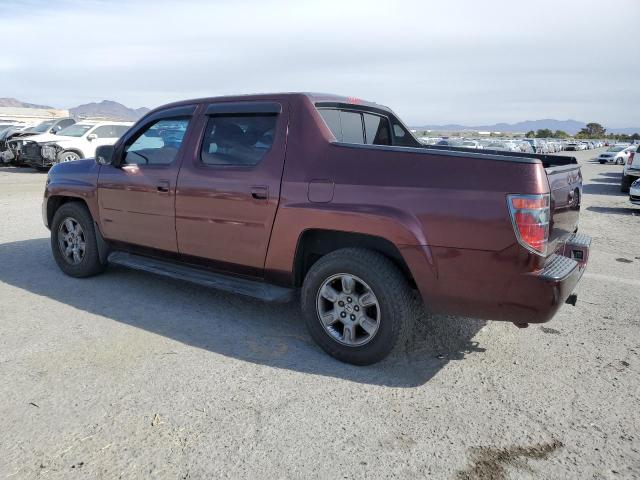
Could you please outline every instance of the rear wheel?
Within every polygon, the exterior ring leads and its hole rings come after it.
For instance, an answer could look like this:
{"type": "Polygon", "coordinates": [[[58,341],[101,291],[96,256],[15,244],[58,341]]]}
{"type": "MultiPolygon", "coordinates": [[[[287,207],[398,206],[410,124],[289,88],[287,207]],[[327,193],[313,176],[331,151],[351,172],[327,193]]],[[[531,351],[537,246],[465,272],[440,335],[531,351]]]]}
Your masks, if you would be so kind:
{"type": "Polygon", "coordinates": [[[355,248],[348,248],[333,252],[323,257],[314,264],[306,276],[302,291],[302,307],[306,323],[311,335],[321,348],[334,357],[342,361],[358,365],[366,365],[378,362],[387,356],[398,342],[403,341],[412,325],[411,289],[399,269],[386,257],[374,251],[355,248]]]}
{"type": "Polygon", "coordinates": [[[60,269],[68,275],[75,277],[88,277],[102,272],[106,268],[106,263],[100,262],[93,220],[88,209],[82,202],[70,202],[62,205],[55,213],[51,226],[51,247],[54,258],[60,269]]]}
{"type": "Polygon", "coordinates": [[[631,184],[632,184],[633,180],[633,178],[627,175],[623,175],[621,182],[621,186],[620,188],[621,192],[625,193],[629,193],[631,184]]]}

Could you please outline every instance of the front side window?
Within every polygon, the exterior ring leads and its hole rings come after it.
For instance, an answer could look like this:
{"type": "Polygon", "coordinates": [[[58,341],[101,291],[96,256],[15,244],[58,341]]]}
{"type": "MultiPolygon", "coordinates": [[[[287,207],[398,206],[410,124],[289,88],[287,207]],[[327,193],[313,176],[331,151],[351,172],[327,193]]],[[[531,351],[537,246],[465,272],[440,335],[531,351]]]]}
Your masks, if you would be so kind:
{"type": "Polygon", "coordinates": [[[230,115],[217,115],[209,117],[201,150],[201,162],[206,165],[222,165],[253,166],[259,164],[274,143],[277,120],[277,114],[232,114],[230,115]]]}
{"type": "Polygon", "coordinates": [[[176,158],[179,150],[182,143],[190,120],[184,117],[179,119],[162,119],[155,122],[150,125],[130,143],[125,148],[125,154],[123,163],[127,164],[146,165],[170,165],[176,158]]]}

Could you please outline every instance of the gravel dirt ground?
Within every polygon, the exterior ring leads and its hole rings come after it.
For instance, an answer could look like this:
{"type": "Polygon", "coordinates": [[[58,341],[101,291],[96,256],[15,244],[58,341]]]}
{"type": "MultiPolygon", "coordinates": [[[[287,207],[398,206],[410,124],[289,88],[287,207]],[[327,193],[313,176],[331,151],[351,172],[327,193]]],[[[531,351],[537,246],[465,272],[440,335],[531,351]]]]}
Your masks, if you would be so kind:
{"type": "Polygon", "coordinates": [[[313,344],[302,325],[296,305],[271,305],[125,269],[111,268],[102,276],[81,280],[65,277],[54,263],[39,211],[46,174],[19,168],[0,168],[0,479],[141,478],[293,478],[596,479],[640,478],[640,227],[640,210],[618,191],[622,167],[593,162],[597,151],[577,152],[585,179],[581,231],[594,237],[589,267],[579,286],[577,307],[565,305],[551,322],[521,330],[510,324],[449,317],[430,317],[417,326],[414,339],[381,364],[358,368],[334,361],[313,344]]]}

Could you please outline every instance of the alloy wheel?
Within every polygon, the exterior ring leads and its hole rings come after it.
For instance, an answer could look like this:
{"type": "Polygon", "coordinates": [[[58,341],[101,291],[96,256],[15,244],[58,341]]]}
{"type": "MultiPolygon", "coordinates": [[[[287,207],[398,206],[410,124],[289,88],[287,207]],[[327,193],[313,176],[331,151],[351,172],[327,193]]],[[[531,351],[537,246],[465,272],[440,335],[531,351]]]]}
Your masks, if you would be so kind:
{"type": "Polygon", "coordinates": [[[316,304],[318,318],[326,333],[339,343],[349,346],[363,346],[372,340],[378,331],[381,319],[381,311],[377,297],[367,283],[355,275],[344,273],[331,276],[324,281],[318,291],[316,304]]]}
{"type": "Polygon", "coordinates": [[[86,249],[86,240],[84,232],[78,221],[70,217],[66,217],[60,224],[58,231],[58,244],[62,255],[65,261],[72,265],[77,265],[81,263],[85,255],[86,249]]]}

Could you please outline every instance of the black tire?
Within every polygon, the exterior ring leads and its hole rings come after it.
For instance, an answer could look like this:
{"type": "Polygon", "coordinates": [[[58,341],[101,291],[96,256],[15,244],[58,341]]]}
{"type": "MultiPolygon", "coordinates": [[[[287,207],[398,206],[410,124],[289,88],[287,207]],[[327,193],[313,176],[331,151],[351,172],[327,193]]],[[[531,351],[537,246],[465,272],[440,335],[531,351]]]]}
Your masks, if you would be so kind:
{"type": "Polygon", "coordinates": [[[600,164],[605,164],[605,161],[599,161],[600,164]]]}
{"type": "Polygon", "coordinates": [[[101,273],[106,267],[106,262],[102,263],[99,256],[93,219],[88,209],[84,203],[78,201],[74,201],[63,204],[55,213],[51,226],[51,247],[54,258],[60,269],[67,275],[80,278],[92,276],[101,273]],[[84,252],[80,261],[74,264],[72,260],[67,258],[64,254],[60,244],[62,232],[61,226],[68,218],[74,221],[81,227],[82,235],[85,247],[84,252]]]}
{"type": "Polygon", "coordinates": [[[369,365],[384,359],[398,343],[404,342],[413,322],[413,303],[412,291],[404,276],[391,260],[381,254],[370,250],[354,248],[345,248],[328,254],[317,261],[308,272],[304,281],[301,298],[302,308],[306,324],[312,337],[320,347],[330,355],[341,361],[357,365],[369,365]],[[355,275],[364,281],[371,289],[378,301],[380,312],[377,331],[368,343],[360,346],[351,346],[342,344],[330,335],[321,322],[317,306],[320,290],[327,279],[339,274],[355,275]]]}
{"type": "Polygon", "coordinates": [[[630,187],[633,181],[632,177],[628,176],[629,175],[625,175],[622,177],[620,191],[623,193],[629,193],[630,189],[630,187]]]}

